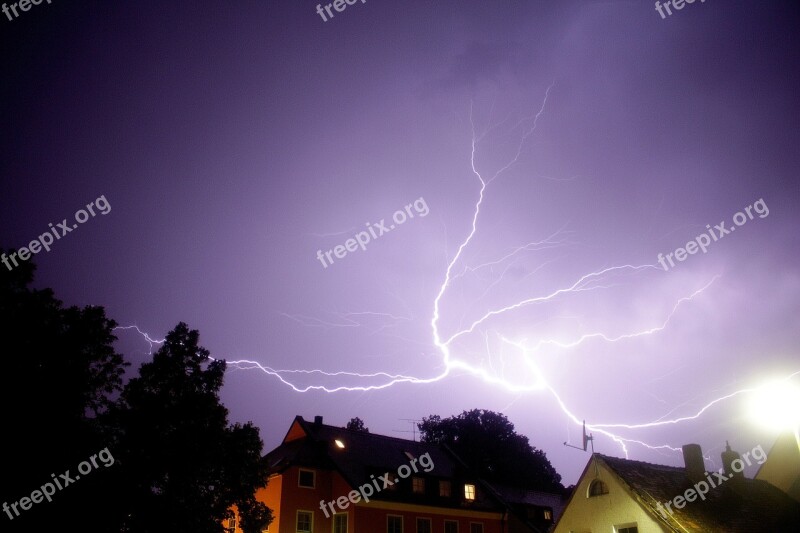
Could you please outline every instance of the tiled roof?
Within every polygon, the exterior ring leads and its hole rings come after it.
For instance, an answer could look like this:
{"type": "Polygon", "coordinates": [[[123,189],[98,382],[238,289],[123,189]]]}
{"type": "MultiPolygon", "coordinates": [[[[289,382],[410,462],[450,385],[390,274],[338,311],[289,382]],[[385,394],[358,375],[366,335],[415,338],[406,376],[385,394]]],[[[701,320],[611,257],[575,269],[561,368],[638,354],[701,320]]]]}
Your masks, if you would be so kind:
{"type": "Polygon", "coordinates": [[[376,493],[371,499],[378,499],[422,503],[430,505],[500,511],[499,503],[479,489],[473,502],[463,503],[458,482],[477,483],[477,479],[469,473],[468,468],[451,452],[442,446],[369,433],[349,430],[324,424],[316,424],[297,417],[295,422],[300,424],[306,434],[305,438],[285,442],[265,456],[272,473],[278,473],[291,465],[336,469],[352,488],[370,483],[381,474],[388,472],[392,481],[397,479],[398,468],[412,463],[406,452],[416,459],[417,473],[413,473],[404,481],[409,484],[411,476],[420,475],[430,482],[439,479],[452,480],[452,498],[446,499],[438,496],[438,487],[431,487],[424,495],[414,494],[406,490],[391,491],[386,489],[376,493]],[[432,469],[426,473],[418,459],[425,454],[429,455],[432,469]],[[342,441],[344,448],[340,448],[335,444],[336,440],[342,441]]]}
{"type": "MultiPolygon", "coordinates": [[[[710,488],[703,502],[699,499],[686,503],[682,509],[672,508],[674,512],[664,522],[677,531],[696,533],[721,532],[730,533],[787,532],[800,530],[800,504],[778,489],[766,482],[739,477],[719,483],[716,488],[710,488]]],[[[628,486],[643,506],[651,511],[658,518],[662,518],[656,507],[657,502],[664,504],[693,487],[694,483],[687,476],[683,468],[664,466],[595,454],[596,458],[607,466],[628,486]]]]}

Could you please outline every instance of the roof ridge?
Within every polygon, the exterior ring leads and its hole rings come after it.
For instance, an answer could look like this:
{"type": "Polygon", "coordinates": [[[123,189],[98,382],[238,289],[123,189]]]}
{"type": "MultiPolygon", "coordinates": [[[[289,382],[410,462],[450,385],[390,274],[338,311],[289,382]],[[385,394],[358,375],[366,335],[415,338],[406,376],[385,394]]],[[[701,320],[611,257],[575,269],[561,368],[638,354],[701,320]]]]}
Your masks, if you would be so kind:
{"type": "MultiPolygon", "coordinates": [[[[426,446],[439,447],[439,443],[433,443],[404,439],[400,437],[391,436],[378,433],[374,433],[357,430],[353,430],[343,427],[333,426],[329,424],[322,424],[315,429],[325,428],[356,434],[360,436],[375,437],[392,440],[400,442],[426,446]]],[[[310,426],[313,431],[314,428],[313,422],[306,421],[310,426]]]]}
{"type": "Polygon", "coordinates": [[[598,457],[605,461],[610,460],[612,462],[616,461],[634,464],[645,465],[649,467],[653,467],[663,469],[667,469],[676,471],[685,472],[685,467],[665,465],[643,461],[625,458],[603,455],[605,454],[595,453],[598,457]]]}

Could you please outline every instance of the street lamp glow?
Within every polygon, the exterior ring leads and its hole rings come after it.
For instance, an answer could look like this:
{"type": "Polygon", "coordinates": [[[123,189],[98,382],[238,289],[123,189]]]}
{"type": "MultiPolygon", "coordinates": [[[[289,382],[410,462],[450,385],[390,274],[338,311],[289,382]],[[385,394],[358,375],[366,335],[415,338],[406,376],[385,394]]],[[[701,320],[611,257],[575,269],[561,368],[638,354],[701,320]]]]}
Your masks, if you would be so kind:
{"type": "Polygon", "coordinates": [[[781,380],[768,383],[753,392],[749,399],[748,406],[748,414],[753,420],[761,425],[774,430],[783,430],[787,429],[796,430],[800,423],[800,388],[787,380],[781,380]]]}

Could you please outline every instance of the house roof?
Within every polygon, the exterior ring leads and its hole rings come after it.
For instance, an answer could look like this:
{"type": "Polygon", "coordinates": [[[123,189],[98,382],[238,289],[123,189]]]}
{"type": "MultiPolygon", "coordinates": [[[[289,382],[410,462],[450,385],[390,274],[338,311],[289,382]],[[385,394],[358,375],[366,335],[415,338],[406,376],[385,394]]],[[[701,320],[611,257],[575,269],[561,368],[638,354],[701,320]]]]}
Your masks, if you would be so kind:
{"type": "MultiPolygon", "coordinates": [[[[409,466],[415,457],[418,473],[412,472],[410,477],[414,475],[467,482],[478,482],[466,466],[452,451],[443,446],[352,430],[304,420],[301,416],[297,415],[282,444],[265,456],[271,474],[278,473],[293,465],[337,470],[352,488],[371,483],[381,475],[388,472],[390,481],[398,480],[397,471],[403,465],[409,466]],[[337,439],[343,444],[343,448],[336,446],[337,439]],[[428,454],[421,462],[419,458],[428,454]]],[[[466,505],[460,503],[462,498],[453,498],[451,505],[437,496],[410,494],[406,491],[380,490],[371,499],[415,502],[439,506],[455,506],[478,510],[501,511],[498,503],[489,495],[479,490],[474,501],[466,505]]],[[[453,493],[457,495],[458,487],[454,482],[453,493]]]]}
{"type": "Polygon", "coordinates": [[[490,482],[491,486],[509,503],[526,505],[556,509],[563,506],[563,498],[560,494],[549,493],[531,490],[499,484],[495,482],[490,482]]]}
{"type": "Polygon", "coordinates": [[[536,532],[545,529],[541,521],[533,523],[525,513],[525,509],[532,508],[551,509],[553,523],[558,520],[565,506],[565,501],[563,496],[559,494],[549,493],[505,485],[493,481],[483,483],[489,487],[500,500],[504,502],[519,519],[528,526],[530,530],[536,532]]]}
{"type": "Polygon", "coordinates": [[[628,487],[644,508],[675,531],[698,533],[721,531],[728,533],[792,531],[800,524],[800,504],[778,489],[763,481],[739,477],[722,482],[710,489],[704,501],[687,502],[683,509],[671,508],[674,512],[665,519],[657,509],[658,502],[664,504],[693,487],[694,483],[688,478],[684,468],[666,466],[594,454],[594,458],[606,466],[628,487]]]}

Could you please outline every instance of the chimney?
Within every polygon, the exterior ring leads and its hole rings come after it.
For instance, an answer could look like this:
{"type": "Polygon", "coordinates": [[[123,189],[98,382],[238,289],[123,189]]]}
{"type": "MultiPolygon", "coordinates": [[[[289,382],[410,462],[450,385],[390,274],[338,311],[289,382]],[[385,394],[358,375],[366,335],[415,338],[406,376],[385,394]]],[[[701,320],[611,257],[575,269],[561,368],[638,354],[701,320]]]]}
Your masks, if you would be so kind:
{"type": "Polygon", "coordinates": [[[721,454],[722,463],[726,474],[731,477],[743,477],[742,470],[744,466],[739,453],[735,451],[733,451],[729,445],[728,441],[726,441],[726,449],[721,454]],[[740,466],[742,467],[738,470],[733,470],[733,463],[738,460],[740,466]]]}
{"type": "Polygon", "coordinates": [[[687,444],[682,446],[686,472],[688,478],[695,482],[699,481],[705,478],[706,473],[701,447],[697,444],[687,444]]]}
{"type": "Polygon", "coordinates": [[[313,424],[316,429],[320,428],[322,424],[323,420],[323,416],[320,416],[318,415],[314,417],[314,422],[313,424]]]}

